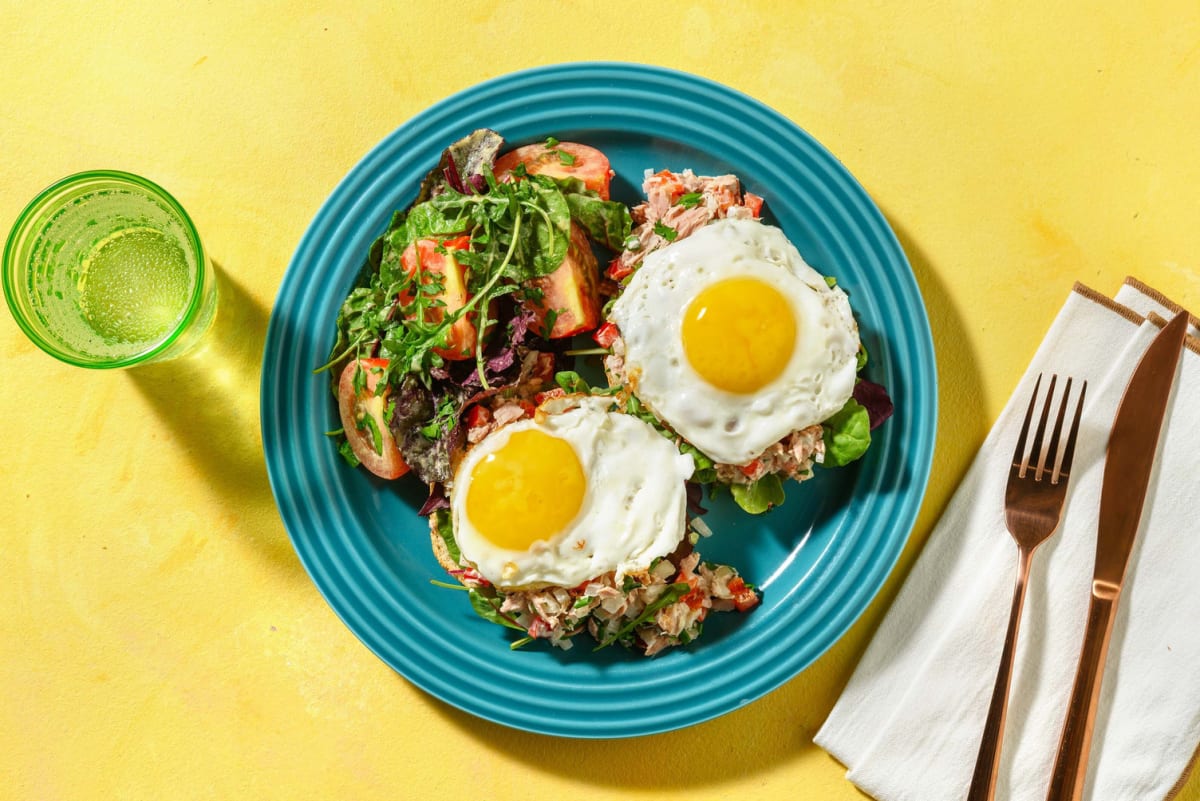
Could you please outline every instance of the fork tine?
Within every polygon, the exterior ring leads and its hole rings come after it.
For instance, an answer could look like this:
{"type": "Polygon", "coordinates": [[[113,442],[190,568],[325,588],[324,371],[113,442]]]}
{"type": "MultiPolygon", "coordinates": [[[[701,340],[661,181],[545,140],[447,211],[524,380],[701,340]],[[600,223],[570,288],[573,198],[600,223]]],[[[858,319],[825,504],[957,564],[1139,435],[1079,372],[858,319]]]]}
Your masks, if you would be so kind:
{"type": "Polygon", "coordinates": [[[1013,459],[1013,468],[1017,470],[1020,477],[1024,477],[1026,462],[1025,446],[1030,425],[1036,405],[1042,374],[1038,374],[1035,385],[1018,439],[1013,459]]]}
{"type": "Polygon", "coordinates": [[[1068,376],[1064,389],[1049,444],[1047,447],[1045,461],[1046,465],[1045,469],[1050,473],[1050,480],[1052,484],[1057,484],[1060,473],[1058,466],[1058,451],[1060,443],[1062,430],[1071,393],[1072,378],[1068,376]]]}
{"type": "Polygon", "coordinates": [[[1044,463],[1044,456],[1042,446],[1047,423],[1053,398],[1057,375],[1052,375],[1043,408],[1036,431],[1030,455],[1030,466],[1035,466],[1034,481],[1041,481],[1044,463]]]}
{"type": "Polygon", "coordinates": [[[1081,386],[1074,417],[1068,436],[1059,472],[1059,477],[1069,476],[1074,454],[1078,431],[1080,424],[1083,405],[1087,387],[1086,379],[1081,386]]]}

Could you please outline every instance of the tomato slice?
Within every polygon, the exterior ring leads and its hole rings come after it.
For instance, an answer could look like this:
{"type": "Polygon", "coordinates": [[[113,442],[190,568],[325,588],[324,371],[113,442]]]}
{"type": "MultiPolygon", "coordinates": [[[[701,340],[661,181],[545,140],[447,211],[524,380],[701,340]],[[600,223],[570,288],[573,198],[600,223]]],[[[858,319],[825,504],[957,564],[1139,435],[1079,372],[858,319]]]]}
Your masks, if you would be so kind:
{"type": "Polygon", "coordinates": [[[380,395],[376,393],[382,370],[389,363],[384,359],[360,359],[347,365],[340,376],[338,398],[339,411],[345,434],[355,456],[370,472],[384,479],[396,479],[409,471],[409,466],[404,460],[386,421],[386,410],[390,387],[386,387],[380,395]],[[360,366],[365,375],[361,391],[355,389],[355,378],[360,366]]]}
{"type": "Polygon", "coordinates": [[[599,291],[597,263],[583,228],[572,221],[569,250],[561,265],[548,275],[533,279],[530,283],[540,291],[540,300],[522,302],[533,311],[535,329],[549,339],[561,339],[595,328],[599,322],[601,306],[599,291]],[[554,315],[549,331],[545,327],[552,310],[554,315]]]}
{"type": "Polygon", "coordinates": [[[519,164],[523,164],[525,174],[540,174],[558,178],[572,177],[581,180],[586,188],[597,192],[602,200],[608,200],[610,196],[610,184],[613,174],[609,160],[601,151],[586,145],[570,142],[558,142],[552,145],[541,143],[519,147],[502,155],[494,162],[494,174],[499,181],[509,179],[519,164]]]}
{"type": "MultiPolygon", "coordinates": [[[[454,251],[469,249],[470,237],[460,236],[443,240],[428,238],[418,240],[407,247],[401,257],[402,266],[409,276],[422,275],[421,282],[428,285],[434,275],[438,275],[443,286],[437,298],[444,305],[434,305],[426,310],[424,322],[439,323],[445,315],[463,307],[469,300],[466,271],[453,255],[454,251]]],[[[446,346],[433,349],[446,360],[464,360],[473,357],[476,343],[475,313],[471,312],[452,323],[448,331],[446,346]]],[[[401,295],[401,303],[411,303],[411,295],[401,295]]]]}

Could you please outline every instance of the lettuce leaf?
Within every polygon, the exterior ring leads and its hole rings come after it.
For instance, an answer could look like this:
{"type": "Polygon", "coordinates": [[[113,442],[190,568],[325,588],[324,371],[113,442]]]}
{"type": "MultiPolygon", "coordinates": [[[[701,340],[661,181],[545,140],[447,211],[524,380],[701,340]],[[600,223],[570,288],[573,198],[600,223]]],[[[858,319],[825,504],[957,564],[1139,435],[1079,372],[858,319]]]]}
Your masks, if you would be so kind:
{"type": "Polygon", "coordinates": [[[620,252],[631,232],[632,222],[628,208],[623,203],[602,200],[595,191],[586,189],[584,183],[578,179],[554,179],[568,204],[571,219],[581,225],[592,240],[615,252],[620,252]]]}
{"type": "Polygon", "coordinates": [[[843,466],[861,457],[869,447],[871,440],[871,422],[868,410],[851,397],[841,409],[822,424],[825,452],[823,464],[827,467],[843,466]]]}
{"type": "Polygon", "coordinates": [[[743,510],[751,514],[761,514],[776,506],[783,504],[785,496],[781,480],[777,474],[767,474],[749,484],[730,484],[730,490],[735,501],[743,510]]]}

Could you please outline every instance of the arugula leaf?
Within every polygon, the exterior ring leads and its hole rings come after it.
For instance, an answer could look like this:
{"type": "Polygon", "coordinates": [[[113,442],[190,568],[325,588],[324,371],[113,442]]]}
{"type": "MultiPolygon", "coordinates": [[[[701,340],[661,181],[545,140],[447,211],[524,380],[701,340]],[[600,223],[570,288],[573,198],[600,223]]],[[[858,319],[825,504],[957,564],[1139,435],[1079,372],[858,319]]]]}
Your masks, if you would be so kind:
{"type": "Polygon", "coordinates": [[[434,199],[412,207],[406,214],[394,216],[392,225],[384,235],[384,249],[380,269],[384,279],[388,281],[395,280],[397,271],[401,270],[400,263],[402,254],[408,246],[419,239],[431,238],[462,233],[465,229],[466,220],[460,217],[449,217],[446,212],[434,199]]]}
{"type": "Polygon", "coordinates": [[[823,464],[828,467],[843,466],[861,457],[867,450],[871,441],[869,411],[852,397],[848,400],[841,410],[822,423],[825,452],[823,464]]]}
{"type": "Polygon", "coordinates": [[[730,484],[730,490],[735,501],[743,510],[751,514],[761,514],[776,506],[781,505],[785,499],[785,495],[781,481],[777,474],[766,474],[756,481],[749,484],[730,484]]]}
{"type": "Polygon", "coordinates": [[[528,187],[536,200],[522,202],[522,207],[529,212],[530,232],[528,244],[535,248],[523,262],[514,263],[515,268],[526,267],[525,271],[513,275],[514,279],[520,281],[547,275],[557,269],[566,257],[570,244],[570,207],[554,180],[546,176],[535,175],[524,181],[504,185],[514,187],[528,187]]]}
{"type": "MultiPolygon", "coordinates": [[[[389,359],[389,372],[394,379],[413,372],[429,387],[432,372],[445,364],[435,349],[445,346],[452,324],[467,314],[477,314],[477,327],[486,329],[493,300],[518,290],[527,280],[548,274],[561,265],[570,245],[571,207],[555,180],[536,175],[517,182],[499,184],[486,164],[481,171],[488,192],[465,194],[449,188],[410,209],[405,215],[395,215],[379,249],[378,271],[371,273],[365,285],[352,289],[339,315],[337,341],[325,370],[351,356],[369,354],[389,359]],[[455,251],[455,258],[468,269],[468,288],[473,296],[463,307],[441,315],[427,314],[439,305],[440,284],[426,272],[418,283],[408,276],[402,265],[402,254],[416,240],[429,237],[440,238],[465,233],[471,236],[471,249],[455,251]]],[[[481,385],[489,388],[484,376],[483,337],[478,337],[475,356],[481,385]]]]}

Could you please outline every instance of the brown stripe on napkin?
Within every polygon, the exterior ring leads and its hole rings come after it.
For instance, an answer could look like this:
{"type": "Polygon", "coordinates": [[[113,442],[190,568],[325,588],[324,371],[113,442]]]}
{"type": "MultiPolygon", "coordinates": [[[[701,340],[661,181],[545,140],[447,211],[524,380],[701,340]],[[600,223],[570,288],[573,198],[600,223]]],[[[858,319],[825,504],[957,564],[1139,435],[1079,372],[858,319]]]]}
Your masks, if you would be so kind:
{"type": "MultiPolygon", "coordinates": [[[[1186,310],[1181,306],[1156,289],[1146,284],[1133,276],[1127,276],[1122,283],[1135,289],[1176,314],[1186,310]]],[[[1200,327],[1200,318],[1188,311],[1190,325],[1200,327]]]]}
{"type": "MultiPolygon", "coordinates": [[[[1188,334],[1185,338],[1184,346],[1189,350],[1200,355],[1200,338],[1188,334]]],[[[1160,328],[1168,324],[1169,320],[1152,311],[1151,311],[1147,318],[1150,322],[1160,328]]]]}
{"type": "Polygon", "coordinates": [[[1168,792],[1163,801],[1174,801],[1179,795],[1187,784],[1198,763],[1200,763],[1200,744],[1198,744],[1197,749],[1193,754],[1192,758],[1188,766],[1168,792]]]}
{"type": "Polygon", "coordinates": [[[1113,311],[1136,325],[1140,325],[1144,321],[1143,317],[1127,307],[1117,302],[1110,297],[1080,282],[1076,281],[1073,287],[1074,292],[1113,311]]]}

